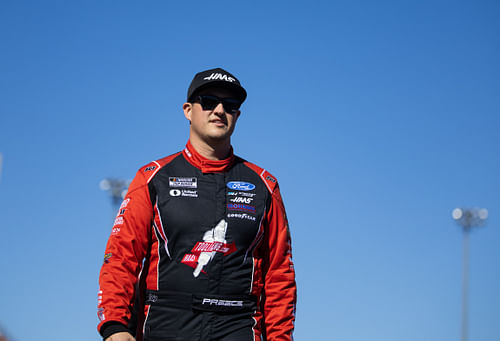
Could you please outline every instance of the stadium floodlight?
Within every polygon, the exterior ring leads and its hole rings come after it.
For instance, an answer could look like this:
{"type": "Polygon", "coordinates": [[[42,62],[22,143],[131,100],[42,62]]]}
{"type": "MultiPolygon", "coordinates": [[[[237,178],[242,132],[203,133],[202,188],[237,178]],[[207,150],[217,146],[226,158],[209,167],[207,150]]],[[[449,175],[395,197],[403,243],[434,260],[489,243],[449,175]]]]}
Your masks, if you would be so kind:
{"type": "Polygon", "coordinates": [[[100,189],[104,191],[108,191],[111,195],[111,199],[114,211],[116,211],[124,198],[126,194],[130,181],[121,179],[111,178],[106,178],[101,180],[99,184],[100,189]]]}
{"type": "Polygon", "coordinates": [[[452,217],[462,228],[464,237],[463,242],[463,273],[462,284],[463,282],[462,291],[462,334],[461,341],[467,341],[468,337],[468,289],[469,267],[469,235],[472,229],[476,227],[484,226],[488,217],[488,210],[484,208],[455,208],[452,212],[452,217]]]}

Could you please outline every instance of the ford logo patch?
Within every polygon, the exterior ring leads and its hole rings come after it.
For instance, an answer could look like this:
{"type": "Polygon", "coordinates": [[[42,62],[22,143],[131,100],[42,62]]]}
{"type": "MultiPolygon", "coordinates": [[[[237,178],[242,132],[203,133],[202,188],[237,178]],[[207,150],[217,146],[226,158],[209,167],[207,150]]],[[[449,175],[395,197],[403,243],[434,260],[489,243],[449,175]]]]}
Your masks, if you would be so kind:
{"type": "Polygon", "coordinates": [[[250,183],[238,181],[232,181],[227,183],[227,187],[231,189],[236,190],[249,191],[255,189],[255,185],[250,183]]]}

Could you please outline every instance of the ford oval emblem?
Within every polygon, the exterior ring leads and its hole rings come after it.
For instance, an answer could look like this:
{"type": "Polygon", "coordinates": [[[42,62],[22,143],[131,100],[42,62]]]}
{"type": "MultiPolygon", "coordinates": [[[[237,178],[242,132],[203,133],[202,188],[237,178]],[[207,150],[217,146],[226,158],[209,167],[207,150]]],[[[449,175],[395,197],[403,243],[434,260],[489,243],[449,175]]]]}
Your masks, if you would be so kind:
{"type": "Polygon", "coordinates": [[[255,185],[254,184],[240,181],[232,181],[227,183],[227,187],[231,189],[236,190],[249,191],[255,189],[255,185]]]}

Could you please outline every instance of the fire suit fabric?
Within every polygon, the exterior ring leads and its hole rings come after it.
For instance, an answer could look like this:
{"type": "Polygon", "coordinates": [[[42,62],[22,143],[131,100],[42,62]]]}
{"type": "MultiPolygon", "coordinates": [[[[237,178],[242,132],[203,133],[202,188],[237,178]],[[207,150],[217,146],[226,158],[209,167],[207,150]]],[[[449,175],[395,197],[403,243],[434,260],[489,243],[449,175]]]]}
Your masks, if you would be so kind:
{"type": "Polygon", "coordinates": [[[295,315],[296,289],[289,230],[285,210],[276,178],[263,169],[232,154],[227,159],[214,161],[203,158],[188,142],[183,151],[153,162],[141,168],[132,182],[115,220],[106,248],[104,262],[101,269],[98,314],[100,321],[98,329],[104,338],[119,330],[127,330],[139,340],[155,341],[160,340],[292,340],[295,315]]]}

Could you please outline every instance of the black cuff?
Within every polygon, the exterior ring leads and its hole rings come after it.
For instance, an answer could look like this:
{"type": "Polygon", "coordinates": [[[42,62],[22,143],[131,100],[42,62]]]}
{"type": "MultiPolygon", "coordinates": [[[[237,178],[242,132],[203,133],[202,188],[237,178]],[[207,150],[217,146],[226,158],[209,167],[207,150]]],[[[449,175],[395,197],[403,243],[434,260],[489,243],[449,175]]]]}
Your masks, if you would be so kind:
{"type": "Polygon", "coordinates": [[[126,332],[130,333],[130,330],[123,324],[119,322],[113,321],[111,321],[104,324],[103,325],[100,329],[100,333],[104,340],[113,334],[120,332],[126,332]]]}

